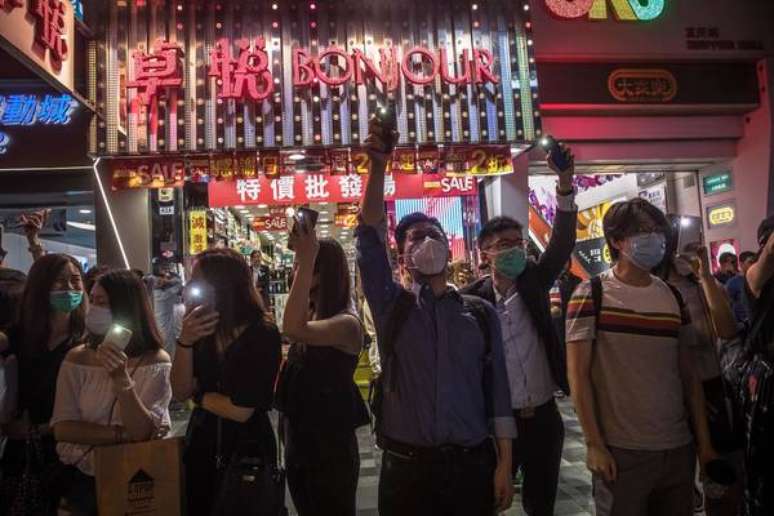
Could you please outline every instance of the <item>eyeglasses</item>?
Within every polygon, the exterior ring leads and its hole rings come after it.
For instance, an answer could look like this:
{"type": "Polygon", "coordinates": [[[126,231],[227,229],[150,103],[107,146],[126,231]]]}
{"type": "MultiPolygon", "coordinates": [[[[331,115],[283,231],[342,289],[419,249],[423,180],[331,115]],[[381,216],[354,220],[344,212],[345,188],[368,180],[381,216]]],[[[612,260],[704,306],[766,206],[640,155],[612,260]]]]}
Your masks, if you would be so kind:
{"type": "Polygon", "coordinates": [[[529,242],[526,239],[520,238],[518,239],[502,239],[494,242],[482,250],[485,252],[490,253],[495,253],[510,249],[515,247],[519,247],[525,250],[529,242]]]}

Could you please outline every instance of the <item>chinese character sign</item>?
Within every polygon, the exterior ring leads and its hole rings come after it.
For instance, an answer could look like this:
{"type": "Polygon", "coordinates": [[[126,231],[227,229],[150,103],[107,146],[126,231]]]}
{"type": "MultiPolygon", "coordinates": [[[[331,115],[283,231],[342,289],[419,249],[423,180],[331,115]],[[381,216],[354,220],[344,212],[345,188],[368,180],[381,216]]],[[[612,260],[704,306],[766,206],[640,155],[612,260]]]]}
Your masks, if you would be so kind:
{"type": "MultiPolygon", "coordinates": [[[[67,59],[69,52],[67,41],[65,37],[66,26],[65,17],[66,13],[64,0],[34,0],[34,7],[31,11],[36,18],[36,28],[35,26],[36,41],[44,48],[50,51],[53,61],[60,64],[67,59]]],[[[71,8],[69,13],[73,14],[71,8]]]]}
{"type": "Polygon", "coordinates": [[[0,125],[7,126],[32,126],[36,124],[51,125],[66,125],[71,122],[72,116],[78,105],[72,96],[66,94],[58,95],[46,95],[41,98],[32,94],[12,94],[10,95],[0,95],[0,125]]]}
{"type": "Polygon", "coordinates": [[[206,211],[202,210],[197,210],[189,212],[189,235],[190,245],[189,247],[191,255],[196,255],[206,250],[208,246],[207,215],[206,211]]]}
{"type": "Polygon", "coordinates": [[[10,138],[7,133],[1,132],[0,133],[0,155],[6,154],[8,147],[10,144],[10,138]]]}
{"type": "Polygon", "coordinates": [[[150,54],[141,49],[135,50],[132,55],[134,63],[134,73],[130,75],[127,85],[127,89],[138,89],[138,94],[136,102],[143,106],[148,106],[166,90],[181,87],[183,82],[182,68],[181,64],[182,48],[177,44],[158,39],[154,44],[153,50],[150,54]]]}
{"type": "MultiPolygon", "coordinates": [[[[210,207],[219,207],[266,204],[273,205],[288,205],[326,202],[345,203],[358,203],[362,197],[368,176],[357,175],[296,174],[291,176],[282,176],[274,178],[263,176],[253,179],[230,181],[211,181],[208,186],[210,207]]],[[[430,197],[452,197],[478,195],[477,180],[472,177],[451,177],[422,175],[394,174],[385,177],[385,200],[430,197]]]]}
{"type": "Polygon", "coordinates": [[[265,49],[265,43],[263,38],[257,38],[252,49],[249,40],[243,38],[237,41],[236,45],[239,50],[239,55],[236,59],[232,56],[230,40],[224,38],[219,40],[210,52],[210,66],[208,75],[219,79],[218,83],[220,87],[219,97],[231,99],[249,99],[255,101],[261,101],[266,98],[272,93],[274,84],[271,73],[268,69],[269,59],[265,49]]]}

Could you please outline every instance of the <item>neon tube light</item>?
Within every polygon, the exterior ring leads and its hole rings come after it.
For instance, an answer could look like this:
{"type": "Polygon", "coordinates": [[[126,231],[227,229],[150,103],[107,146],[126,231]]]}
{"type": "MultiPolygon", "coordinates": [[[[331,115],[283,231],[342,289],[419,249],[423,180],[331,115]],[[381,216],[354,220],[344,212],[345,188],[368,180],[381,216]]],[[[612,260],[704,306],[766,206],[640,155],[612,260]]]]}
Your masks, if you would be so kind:
{"type": "Polygon", "coordinates": [[[126,269],[130,269],[129,261],[113,215],[111,207],[98,171],[98,165],[102,158],[97,158],[94,162],[92,167],[96,181],[98,185],[102,199],[104,203],[122,256],[126,269]]]}

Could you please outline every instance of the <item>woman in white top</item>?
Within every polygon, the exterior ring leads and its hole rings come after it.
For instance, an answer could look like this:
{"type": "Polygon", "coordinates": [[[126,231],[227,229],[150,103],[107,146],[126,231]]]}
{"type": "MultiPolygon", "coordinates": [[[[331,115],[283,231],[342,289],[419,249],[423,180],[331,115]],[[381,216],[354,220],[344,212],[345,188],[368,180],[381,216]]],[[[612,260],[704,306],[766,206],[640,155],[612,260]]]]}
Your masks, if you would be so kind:
{"type": "Polygon", "coordinates": [[[171,365],[170,358],[164,350],[143,283],[131,271],[114,271],[99,277],[91,292],[91,303],[86,316],[86,326],[89,331],[89,344],[78,346],[69,352],[59,372],[56,397],[51,423],[58,444],[57,449],[60,460],[69,467],[63,478],[66,501],[77,514],[96,514],[96,499],[94,475],[93,447],[148,440],[163,436],[171,426],[168,407],[171,398],[170,375],[171,365]],[[110,339],[109,330],[114,323],[130,329],[134,334],[123,352],[110,339]]]}

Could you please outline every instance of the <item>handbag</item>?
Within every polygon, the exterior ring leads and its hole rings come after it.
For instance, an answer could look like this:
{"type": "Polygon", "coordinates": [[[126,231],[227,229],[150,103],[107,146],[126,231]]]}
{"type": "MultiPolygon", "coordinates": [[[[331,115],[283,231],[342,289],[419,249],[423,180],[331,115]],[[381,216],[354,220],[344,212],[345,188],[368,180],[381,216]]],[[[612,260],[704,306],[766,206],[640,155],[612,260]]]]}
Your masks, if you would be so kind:
{"type": "Polygon", "coordinates": [[[268,457],[262,451],[262,443],[254,440],[245,440],[240,443],[231,457],[227,460],[222,454],[222,418],[218,418],[217,427],[217,445],[216,466],[221,478],[220,490],[213,509],[213,516],[227,516],[237,514],[248,516],[287,516],[288,512],[285,506],[286,480],[286,473],[281,461],[283,447],[278,439],[278,458],[268,457]]]}
{"type": "Polygon", "coordinates": [[[223,418],[217,417],[216,453],[216,470],[220,477],[220,489],[213,507],[212,516],[230,516],[238,514],[244,516],[287,516],[288,512],[285,506],[286,480],[286,472],[282,464],[282,448],[281,439],[277,440],[277,457],[267,457],[262,450],[261,442],[249,439],[241,440],[230,458],[224,457],[222,447],[223,418]]]}

